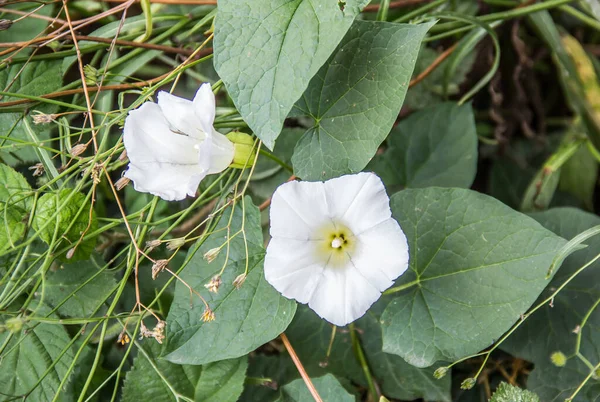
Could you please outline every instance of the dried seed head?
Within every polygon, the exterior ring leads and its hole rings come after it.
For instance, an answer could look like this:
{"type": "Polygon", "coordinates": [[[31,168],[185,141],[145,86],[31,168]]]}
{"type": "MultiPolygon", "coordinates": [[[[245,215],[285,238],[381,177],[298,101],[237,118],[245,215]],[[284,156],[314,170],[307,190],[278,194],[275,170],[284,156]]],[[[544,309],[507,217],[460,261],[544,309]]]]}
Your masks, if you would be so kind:
{"type": "Polygon", "coordinates": [[[164,259],[160,260],[158,260],[153,264],[152,269],[152,279],[155,280],[159,273],[163,271],[168,264],[168,260],[164,259]]]}
{"type": "Polygon", "coordinates": [[[203,322],[210,322],[215,320],[215,315],[213,311],[209,308],[207,307],[204,312],[201,318],[203,322]]]}
{"type": "Polygon", "coordinates": [[[167,244],[167,249],[173,251],[178,249],[184,245],[185,243],[185,238],[178,238],[170,240],[167,244]]]}
{"type": "Polygon", "coordinates": [[[87,148],[87,145],[85,144],[78,144],[71,148],[70,153],[73,156],[78,156],[84,152],[87,148]]]}
{"type": "Polygon", "coordinates": [[[146,251],[149,252],[150,252],[161,245],[161,241],[159,240],[152,240],[146,242],[146,251]]]}
{"type": "Polygon", "coordinates": [[[216,258],[220,252],[221,249],[219,248],[213,248],[209,250],[204,254],[204,258],[209,264],[216,259],[216,258]]]}
{"type": "Polygon", "coordinates": [[[9,29],[12,26],[13,22],[13,21],[6,19],[0,19],[0,31],[9,29]]]}
{"type": "Polygon", "coordinates": [[[125,177],[121,177],[115,184],[115,187],[117,191],[119,191],[121,190],[129,184],[131,180],[129,178],[125,177]]]}
{"type": "Polygon", "coordinates": [[[29,167],[28,169],[30,170],[34,170],[33,175],[35,177],[41,176],[44,172],[44,166],[42,163],[38,163],[34,165],[29,167]]]}
{"type": "Polygon", "coordinates": [[[210,281],[210,282],[204,285],[209,291],[213,293],[217,293],[219,288],[222,283],[221,277],[219,275],[215,275],[210,281]]]}
{"type": "Polygon", "coordinates": [[[50,114],[39,113],[32,115],[33,123],[37,125],[40,124],[47,124],[52,122],[59,116],[56,114],[50,114]]]}
{"type": "Polygon", "coordinates": [[[233,284],[236,289],[240,289],[243,284],[245,281],[247,276],[246,273],[243,273],[239,275],[234,279],[233,284]]]}
{"type": "Polygon", "coordinates": [[[126,333],[124,329],[119,335],[116,341],[122,345],[128,344],[130,341],[130,339],[127,333],[126,333]]]}

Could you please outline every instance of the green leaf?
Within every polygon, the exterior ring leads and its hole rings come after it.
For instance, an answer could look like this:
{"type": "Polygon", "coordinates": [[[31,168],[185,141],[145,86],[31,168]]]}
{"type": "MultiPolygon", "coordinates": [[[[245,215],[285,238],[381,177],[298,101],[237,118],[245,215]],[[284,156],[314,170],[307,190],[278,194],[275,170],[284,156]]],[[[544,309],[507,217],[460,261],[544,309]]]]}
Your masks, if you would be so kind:
{"type": "Polygon", "coordinates": [[[177,283],[174,299],[168,317],[166,359],[177,364],[203,364],[244,355],[276,337],[287,328],[295,313],[296,303],[280,295],[264,278],[263,271],[264,248],[258,208],[254,206],[248,197],[235,204],[229,232],[232,236],[229,244],[230,248],[226,268],[222,276],[222,283],[217,294],[208,292],[204,286],[220,271],[226,261],[227,251],[225,246],[214,261],[210,264],[202,257],[207,251],[223,245],[227,238],[227,227],[232,211],[231,207],[225,210],[214,232],[198,250],[192,248],[189,253],[190,260],[180,278],[207,300],[216,317],[213,322],[203,322],[201,318],[205,307],[196,295],[190,300],[190,290],[181,283],[177,283]],[[248,276],[239,290],[232,285],[235,278],[244,272],[248,260],[248,276]],[[241,233],[234,235],[241,230],[243,219],[248,247],[248,255],[245,250],[244,239],[241,233]]]}
{"type": "MultiPolygon", "coordinates": [[[[62,85],[62,75],[61,60],[30,62],[25,65],[21,64],[12,64],[7,68],[0,71],[0,88],[7,92],[37,96],[57,91],[62,85]]],[[[23,113],[17,112],[13,113],[0,113],[0,145],[2,152],[1,160],[12,165],[22,162],[32,163],[39,160],[35,146],[32,146],[32,140],[25,129],[22,119],[28,117],[23,113]]],[[[33,125],[32,126],[40,140],[47,140],[49,136],[48,125],[33,125]]],[[[57,106],[44,104],[32,107],[32,111],[39,111],[47,114],[56,112],[57,106]]],[[[17,97],[2,96],[2,102],[5,102],[22,99],[17,97]]]]}
{"type": "Polygon", "coordinates": [[[238,401],[249,402],[259,401],[264,402],[271,401],[279,395],[278,386],[286,383],[293,379],[299,378],[299,373],[288,354],[269,355],[257,354],[250,357],[247,376],[251,378],[270,380],[257,384],[246,383],[244,391],[238,401]]]}
{"type": "Polygon", "coordinates": [[[61,240],[61,247],[69,246],[76,247],[74,255],[69,259],[63,254],[58,257],[64,261],[71,262],[88,259],[94,249],[96,242],[96,237],[80,242],[82,233],[91,233],[95,231],[98,225],[95,214],[90,203],[83,194],[71,189],[64,189],[57,193],[47,193],[39,198],[37,207],[33,221],[33,228],[38,231],[41,239],[46,243],[51,245],[56,231],[56,241],[61,240]]]}
{"type": "Polygon", "coordinates": [[[361,171],[376,153],[378,147],[388,134],[398,115],[404,99],[422,40],[433,23],[413,25],[366,21],[356,21],[343,39],[334,55],[311,81],[303,97],[296,106],[297,110],[314,118],[314,126],[307,131],[297,144],[292,160],[296,175],[306,180],[324,180],[347,173],[361,171]]]}
{"type": "Polygon", "coordinates": [[[273,149],[275,141],[281,130],[283,122],[295,103],[305,91],[311,79],[329,57],[350,27],[355,17],[368,2],[367,0],[347,0],[342,12],[336,1],[300,0],[220,0],[215,23],[214,54],[214,65],[241,115],[250,127],[269,149],[273,149]]]}
{"type": "Polygon", "coordinates": [[[54,307],[61,304],[57,311],[62,315],[74,317],[87,317],[94,313],[110,295],[116,286],[114,275],[106,270],[99,269],[99,265],[104,265],[98,257],[98,262],[93,260],[64,265],[47,275],[44,288],[45,302],[54,307]]]}
{"type": "Polygon", "coordinates": [[[0,163],[0,202],[8,203],[12,206],[17,206],[24,210],[28,211],[30,206],[30,201],[27,194],[32,190],[26,179],[19,173],[7,165],[0,163]]]}
{"type": "MultiPolygon", "coordinates": [[[[448,59],[446,59],[421,81],[415,85],[408,89],[404,105],[412,109],[421,109],[438,103],[443,102],[443,90],[445,70],[448,64],[448,59]]],[[[474,64],[476,52],[471,52],[458,67],[454,74],[450,79],[448,86],[448,95],[456,95],[459,91],[459,87],[463,82],[474,64]]],[[[424,46],[421,51],[417,60],[413,77],[414,78],[424,71],[437,59],[441,52],[435,50],[424,46]]]]}
{"type": "Polygon", "coordinates": [[[242,392],[247,366],[247,357],[223,361],[203,366],[179,365],[171,363],[159,358],[161,348],[159,344],[152,340],[142,342],[143,350],[139,350],[132,369],[126,376],[123,391],[122,402],[136,402],[141,400],[172,401],[180,401],[182,396],[198,401],[215,402],[235,402],[242,392]]]}
{"type": "Polygon", "coordinates": [[[436,105],[411,114],[393,129],[388,138],[386,151],[381,155],[376,157],[370,167],[381,177],[390,192],[392,188],[437,186],[448,187],[461,187],[468,188],[472,185],[477,169],[477,148],[478,142],[472,108],[470,104],[460,105],[448,102],[436,105]]]}
{"type": "MultiPolygon", "coordinates": [[[[335,377],[330,374],[320,377],[311,379],[322,400],[329,402],[355,402],[356,398],[352,395],[348,393],[335,377]]],[[[297,379],[282,387],[280,397],[275,401],[280,402],[304,402],[314,400],[306,385],[302,379],[297,379]]]]}
{"type": "MultiPolygon", "coordinates": [[[[577,335],[572,332],[582,324],[583,318],[600,298],[600,283],[598,279],[599,262],[595,262],[571,281],[554,299],[552,307],[546,305],[527,318],[523,324],[501,345],[502,349],[516,356],[533,362],[535,367],[528,380],[528,388],[537,393],[543,401],[562,400],[568,397],[590,372],[589,368],[576,357],[570,357],[564,367],[555,367],[550,360],[550,354],[560,351],[569,357],[574,353],[577,335]]],[[[530,215],[545,227],[559,235],[569,239],[590,228],[600,224],[600,217],[572,208],[558,208],[530,215]]],[[[597,255],[600,248],[600,238],[596,236],[584,242],[589,246],[576,252],[567,257],[550,284],[537,301],[540,302],[548,296],[577,270],[597,255]]],[[[600,325],[600,312],[596,306],[582,330],[580,353],[595,365],[600,359],[600,352],[598,348],[598,329],[600,325]]],[[[590,401],[583,396],[588,392],[592,395],[593,381],[578,395],[577,401],[590,401]]]]}
{"type": "Polygon", "coordinates": [[[2,400],[21,399],[16,397],[28,394],[27,399],[33,401],[51,401],[57,393],[60,383],[64,378],[74,358],[74,351],[69,345],[70,339],[64,328],[60,325],[47,324],[41,323],[15,334],[7,332],[0,334],[0,343],[7,346],[3,348],[3,355],[0,361],[0,387],[2,400]],[[43,377],[40,384],[36,386],[37,382],[43,377]]]}
{"type": "Polygon", "coordinates": [[[3,202],[0,202],[0,251],[3,251],[14,246],[23,235],[26,229],[26,226],[23,220],[25,212],[16,206],[9,205],[3,202]]]}
{"type": "Polygon", "coordinates": [[[493,198],[470,190],[458,189],[429,188],[425,189],[406,189],[391,197],[392,212],[407,236],[410,253],[410,269],[396,283],[405,288],[386,308],[381,318],[383,330],[383,351],[400,355],[416,367],[427,367],[439,360],[454,361],[479,351],[493,343],[525,312],[548,283],[545,277],[554,256],[565,240],[555,235],[530,218],[511,209],[493,198]]]}
{"type": "Polygon", "coordinates": [[[492,396],[489,402],[539,402],[539,398],[533,393],[529,391],[521,389],[504,382],[502,382],[498,387],[492,396]]]}
{"type": "MultiPolygon", "coordinates": [[[[3,13],[3,19],[10,18],[12,21],[19,20],[12,24],[8,29],[0,31],[0,42],[11,42],[28,41],[42,34],[45,29],[49,25],[49,21],[39,18],[21,18],[22,16],[17,14],[3,13]]],[[[54,4],[47,4],[40,8],[38,4],[27,3],[17,4],[9,4],[3,7],[14,9],[27,13],[34,12],[39,16],[51,17],[54,9],[54,4]]],[[[31,52],[31,48],[26,48],[19,51],[20,56],[31,52]]]]}
{"type": "MultiPolygon", "coordinates": [[[[424,369],[417,368],[407,363],[399,356],[382,352],[382,332],[377,315],[373,312],[379,308],[375,306],[354,324],[365,354],[368,365],[375,380],[380,386],[383,394],[394,399],[409,400],[423,398],[427,400],[450,401],[450,375],[438,381],[433,376],[436,367],[424,369]]],[[[332,331],[331,325],[322,320],[306,306],[300,306],[292,323],[286,332],[306,370],[313,375],[332,373],[339,377],[343,377],[363,386],[367,385],[363,371],[354,354],[349,331],[337,331],[329,359],[325,359],[332,331]]]]}

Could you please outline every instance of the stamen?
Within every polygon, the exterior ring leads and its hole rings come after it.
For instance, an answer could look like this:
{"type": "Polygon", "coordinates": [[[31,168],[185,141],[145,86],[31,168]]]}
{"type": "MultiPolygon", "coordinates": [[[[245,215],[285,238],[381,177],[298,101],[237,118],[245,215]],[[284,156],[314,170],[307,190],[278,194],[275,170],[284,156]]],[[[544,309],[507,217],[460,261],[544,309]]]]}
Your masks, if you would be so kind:
{"type": "Polygon", "coordinates": [[[344,241],[343,239],[339,237],[335,237],[332,241],[330,246],[336,249],[340,248],[343,245],[344,241]]]}

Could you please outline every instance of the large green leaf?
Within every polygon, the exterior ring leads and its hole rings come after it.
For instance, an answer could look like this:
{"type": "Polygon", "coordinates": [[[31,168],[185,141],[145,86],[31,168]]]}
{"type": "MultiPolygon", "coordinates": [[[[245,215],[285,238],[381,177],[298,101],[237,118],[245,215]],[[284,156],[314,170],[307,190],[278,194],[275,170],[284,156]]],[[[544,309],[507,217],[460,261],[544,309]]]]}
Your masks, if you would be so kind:
{"type": "Polygon", "coordinates": [[[426,367],[439,360],[454,361],[487,347],[502,335],[527,310],[549,281],[544,278],[557,250],[566,242],[530,218],[509,208],[491,197],[468,190],[458,189],[429,188],[425,189],[406,189],[391,197],[392,212],[407,236],[410,252],[410,269],[397,281],[397,285],[406,287],[386,308],[381,318],[383,330],[383,348],[385,352],[398,354],[414,366],[426,367]]]}
{"type": "Polygon", "coordinates": [[[3,355],[0,361],[0,401],[19,399],[14,397],[27,395],[27,400],[36,401],[52,401],[74,358],[74,351],[68,344],[71,340],[62,325],[46,324],[42,323],[14,334],[7,332],[0,334],[0,343],[5,344],[7,337],[11,337],[3,351],[3,355]],[[42,381],[36,386],[37,382],[43,377],[42,381]]]}
{"type": "Polygon", "coordinates": [[[310,80],[329,57],[351,25],[354,19],[368,0],[346,0],[343,7],[336,1],[298,0],[220,0],[215,25],[214,50],[214,65],[241,115],[255,133],[271,150],[282,128],[283,122],[295,103],[306,89],[310,80]]]}
{"type": "MultiPolygon", "coordinates": [[[[322,400],[329,402],[355,402],[356,398],[352,395],[348,393],[335,377],[330,374],[320,377],[311,379],[322,400]]],[[[314,400],[306,385],[302,379],[297,379],[282,387],[280,397],[275,401],[280,402],[304,402],[314,400]]]]}
{"type": "Polygon", "coordinates": [[[58,314],[75,317],[87,317],[97,310],[110,295],[116,284],[113,274],[98,267],[104,264],[99,257],[97,263],[93,260],[63,265],[55,271],[48,274],[44,286],[45,302],[54,307],[59,305],[58,314]]]}
{"type": "Polygon", "coordinates": [[[122,401],[127,402],[136,402],[141,400],[172,401],[181,401],[180,395],[196,401],[211,402],[235,402],[242,392],[247,366],[247,357],[222,361],[202,366],[179,365],[171,363],[159,358],[160,350],[160,345],[151,339],[143,343],[143,350],[139,351],[132,369],[127,375],[124,386],[122,401]]]}
{"type": "Polygon", "coordinates": [[[214,261],[210,264],[202,257],[206,252],[225,243],[228,223],[232,212],[231,207],[225,210],[215,231],[197,251],[193,249],[189,253],[190,261],[180,277],[191,287],[203,295],[216,315],[215,322],[203,322],[201,318],[205,307],[196,296],[190,302],[190,290],[180,282],[176,285],[175,296],[167,320],[168,324],[167,333],[168,342],[166,359],[172,362],[182,364],[203,364],[215,361],[242,356],[279,335],[290,324],[296,309],[296,303],[281,296],[264,278],[263,269],[264,248],[258,208],[254,206],[249,198],[244,198],[246,216],[243,216],[241,201],[236,204],[231,221],[230,230],[231,235],[238,233],[242,227],[242,220],[245,219],[245,233],[248,245],[248,254],[246,254],[243,234],[238,234],[229,241],[230,249],[226,268],[222,277],[222,283],[217,294],[208,292],[204,287],[223,267],[227,254],[225,246],[214,261]],[[247,258],[249,270],[247,278],[239,290],[231,284],[237,276],[243,273],[246,265],[247,258]]]}
{"type": "Polygon", "coordinates": [[[0,202],[0,251],[3,251],[14,246],[17,241],[22,237],[26,230],[26,226],[22,219],[25,217],[25,212],[19,207],[0,202]]]}
{"type": "MultiPolygon", "coordinates": [[[[550,354],[559,351],[570,357],[575,351],[576,336],[573,332],[582,322],[583,318],[600,298],[600,282],[598,278],[600,263],[596,262],[571,281],[554,299],[552,306],[546,305],[532,315],[502,344],[501,348],[519,357],[533,362],[536,366],[528,380],[528,388],[537,393],[543,401],[561,401],[568,397],[591,371],[576,357],[569,358],[565,366],[560,368],[553,365],[550,359],[550,354]]],[[[530,215],[545,227],[566,238],[572,238],[591,227],[600,225],[600,217],[572,208],[557,208],[551,210],[530,215]]],[[[600,248],[600,238],[596,236],[586,241],[587,247],[572,254],[566,259],[548,287],[540,296],[540,301],[546,298],[578,269],[597,255],[600,248]]],[[[600,361],[599,341],[600,311],[596,306],[582,330],[580,353],[594,364],[600,361]]],[[[592,395],[594,390],[598,396],[600,387],[597,381],[595,390],[593,381],[578,395],[577,401],[591,401],[585,395],[592,395]]]]}
{"type": "Polygon", "coordinates": [[[68,259],[65,254],[59,256],[62,260],[72,262],[89,258],[96,244],[96,238],[80,241],[82,234],[95,232],[98,224],[92,205],[86,199],[85,195],[72,189],[64,189],[56,193],[46,193],[39,199],[33,222],[34,229],[39,232],[40,237],[46,244],[51,244],[56,231],[56,241],[61,241],[61,246],[67,246],[75,247],[75,253],[68,259]]]}
{"type": "MultiPolygon", "coordinates": [[[[0,89],[7,92],[38,96],[58,90],[62,85],[62,65],[60,60],[30,62],[25,65],[21,64],[11,64],[11,66],[0,71],[0,89]]],[[[12,165],[21,162],[28,162],[39,161],[35,147],[31,145],[32,139],[26,131],[22,119],[28,117],[23,113],[13,112],[15,113],[0,113],[0,156],[3,161],[12,165]]],[[[43,125],[39,126],[31,125],[39,139],[44,140],[49,138],[48,126],[43,125]]],[[[47,113],[54,113],[58,108],[54,105],[39,105],[31,109],[47,113]]],[[[3,96],[2,102],[17,100],[22,98],[3,96]]]]}
{"type": "Polygon", "coordinates": [[[323,180],[351,172],[359,172],[365,167],[390,131],[398,115],[404,99],[422,40],[433,23],[413,25],[366,21],[356,21],[343,39],[334,55],[311,81],[307,90],[296,106],[299,112],[311,116],[314,120],[314,126],[308,130],[298,143],[292,159],[296,175],[307,180],[323,180]]]}
{"type": "Polygon", "coordinates": [[[473,112],[470,104],[460,106],[447,101],[411,114],[393,129],[388,138],[386,151],[374,159],[371,167],[382,179],[388,189],[404,187],[427,187],[432,186],[469,188],[472,184],[477,170],[477,147],[478,143],[473,112]]]}
{"type": "MultiPolygon", "coordinates": [[[[435,368],[420,369],[412,366],[399,357],[382,351],[382,333],[378,318],[374,311],[378,309],[377,304],[363,317],[356,321],[355,327],[372,374],[375,380],[381,387],[381,391],[386,397],[404,400],[411,400],[419,398],[440,401],[450,401],[450,375],[438,381],[433,376],[435,368]]],[[[300,306],[292,323],[286,332],[305,368],[313,376],[331,373],[348,379],[363,386],[367,385],[363,371],[354,355],[349,331],[337,331],[327,364],[323,367],[330,340],[332,330],[331,325],[322,320],[306,306],[300,306]]]]}

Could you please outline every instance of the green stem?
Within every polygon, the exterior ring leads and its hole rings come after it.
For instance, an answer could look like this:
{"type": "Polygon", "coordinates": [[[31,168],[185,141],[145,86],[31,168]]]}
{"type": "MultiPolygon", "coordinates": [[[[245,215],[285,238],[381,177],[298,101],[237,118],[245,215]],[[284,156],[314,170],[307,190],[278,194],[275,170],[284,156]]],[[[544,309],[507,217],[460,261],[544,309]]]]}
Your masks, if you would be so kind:
{"type": "Polygon", "coordinates": [[[379,395],[376,388],[372,377],[361,345],[355,330],[354,323],[351,323],[349,326],[350,335],[353,348],[355,355],[365,375],[369,389],[369,393],[374,401],[378,399],[379,395]]]}
{"type": "Polygon", "coordinates": [[[417,279],[415,280],[410,282],[393,288],[388,289],[382,293],[385,295],[387,295],[402,291],[411,287],[419,284],[421,280],[417,279]]]}
{"type": "Polygon", "coordinates": [[[291,173],[293,173],[293,168],[285,162],[273,154],[266,150],[261,147],[259,150],[259,153],[274,161],[276,163],[291,173]]]}

